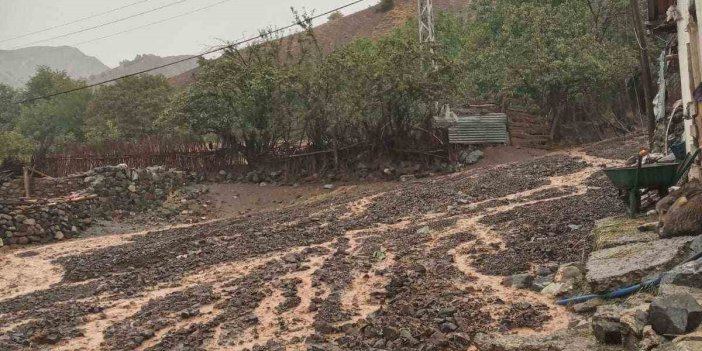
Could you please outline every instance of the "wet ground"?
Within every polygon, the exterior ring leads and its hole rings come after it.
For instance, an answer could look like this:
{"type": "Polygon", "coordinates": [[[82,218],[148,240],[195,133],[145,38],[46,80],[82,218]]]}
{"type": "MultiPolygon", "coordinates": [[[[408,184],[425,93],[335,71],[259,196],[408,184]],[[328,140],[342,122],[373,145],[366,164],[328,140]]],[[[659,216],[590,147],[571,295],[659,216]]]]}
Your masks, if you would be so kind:
{"type": "MultiPolygon", "coordinates": [[[[295,201],[273,209],[252,212],[233,218],[145,233],[104,236],[0,253],[0,296],[0,350],[43,349],[68,350],[370,350],[464,350],[472,347],[476,332],[543,334],[569,327],[569,314],[538,293],[502,287],[500,276],[534,270],[537,266],[579,261],[592,250],[589,232],[595,220],[624,210],[613,189],[597,175],[599,165],[621,162],[596,156],[603,153],[591,149],[562,152],[507,165],[404,183],[347,186],[295,201]]],[[[622,143],[607,146],[607,155],[621,160],[613,150],[622,143]]]]}

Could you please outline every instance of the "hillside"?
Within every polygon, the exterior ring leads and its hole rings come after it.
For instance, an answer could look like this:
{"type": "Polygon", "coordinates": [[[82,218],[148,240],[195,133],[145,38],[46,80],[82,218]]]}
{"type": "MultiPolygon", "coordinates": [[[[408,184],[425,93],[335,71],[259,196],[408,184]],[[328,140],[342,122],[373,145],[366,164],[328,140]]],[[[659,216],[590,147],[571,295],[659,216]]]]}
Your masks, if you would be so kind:
{"type": "Polygon", "coordinates": [[[73,78],[85,78],[109,69],[110,68],[94,57],[88,56],[76,48],[67,46],[55,47],[37,46],[39,47],[30,47],[13,50],[0,50],[0,83],[9,85],[16,88],[23,86],[36,71],[38,66],[47,66],[53,69],[65,71],[73,78]]]}
{"type": "MultiPolygon", "coordinates": [[[[101,72],[93,75],[88,78],[88,83],[96,83],[115,78],[121,76],[138,72],[143,70],[170,63],[190,57],[186,55],[162,57],[145,53],[144,55],[138,55],[132,60],[128,60],[122,61],[118,67],[101,72]]],[[[167,77],[172,77],[193,69],[197,67],[197,60],[190,60],[149,72],[155,75],[161,74],[167,77]]]]}
{"type": "MultiPolygon", "coordinates": [[[[388,33],[393,29],[403,24],[408,20],[416,15],[417,9],[417,0],[396,0],[394,8],[386,12],[379,11],[376,6],[330,21],[315,27],[314,32],[322,50],[327,53],[340,46],[346,45],[355,39],[367,37],[376,38],[388,33]]],[[[434,0],[434,11],[461,11],[469,4],[471,0],[434,0]]],[[[198,69],[194,69],[174,77],[169,80],[174,86],[184,86],[193,82],[198,69]]]]}

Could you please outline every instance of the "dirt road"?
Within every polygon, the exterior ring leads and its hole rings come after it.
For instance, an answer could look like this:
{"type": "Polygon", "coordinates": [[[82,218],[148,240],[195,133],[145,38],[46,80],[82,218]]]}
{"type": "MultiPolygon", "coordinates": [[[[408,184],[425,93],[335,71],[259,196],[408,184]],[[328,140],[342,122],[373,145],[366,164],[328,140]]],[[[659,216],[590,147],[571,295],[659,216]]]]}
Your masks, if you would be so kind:
{"type": "MultiPolygon", "coordinates": [[[[621,160],[598,158],[605,149],[606,157],[619,158],[614,144],[553,154],[514,164],[404,183],[343,187],[292,203],[288,199],[274,210],[251,212],[244,216],[145,233],[104,236],[0,253],[0,349],[111,350],[347,350],[463,350],[474,348],[473,339],[478,332],[541,334],[569,327],[569,314],[538,293],[502,287],[500,276],[535,270],[541,265],[579,261],[592,249],[588,234],[595,220],[624,210],[614,191],[597,172],[601,164],[618,164],[621,160]]],[[[621,149],[619,157],[631,151],[621,149]]]]}

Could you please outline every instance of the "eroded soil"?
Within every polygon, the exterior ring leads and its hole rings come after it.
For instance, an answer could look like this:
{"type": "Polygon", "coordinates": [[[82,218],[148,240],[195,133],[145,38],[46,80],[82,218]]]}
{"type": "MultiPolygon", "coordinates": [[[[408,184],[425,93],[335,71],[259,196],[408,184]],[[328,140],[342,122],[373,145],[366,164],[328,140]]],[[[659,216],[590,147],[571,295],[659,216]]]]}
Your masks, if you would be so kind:
{"type": "Polygon", "coordinates": [[[115,350],[363,350],[465,350],[473,346],[473,337],[480,332],[542,334],[569,327],[569,314],[538,293],[504,287],[499,276],[533,270],[538,265],[579,261],[593,249],[588,234],[595,220],[624,210],[614,190],[596,175],[601,164],[613,165],[621,161],[600,158],[592,153],[579,150],[548,155],[508,165],[404,183],[344,187],[302,200],[294,193],[273,209],[248,212],[242,216],[145,233],[98,237],[0,253],[0,294],[0,349],[115,350]]]}

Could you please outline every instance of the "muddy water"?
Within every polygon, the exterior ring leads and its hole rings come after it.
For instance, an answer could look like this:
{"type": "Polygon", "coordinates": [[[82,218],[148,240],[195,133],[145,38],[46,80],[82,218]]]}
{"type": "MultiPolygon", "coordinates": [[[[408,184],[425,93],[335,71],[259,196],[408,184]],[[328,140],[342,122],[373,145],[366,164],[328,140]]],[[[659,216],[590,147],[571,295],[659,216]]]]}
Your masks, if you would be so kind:
{"type": "MultiPolygon", "coordinates": [[[[492,201],[504,200],[508,204],[491,207],[472,215],[463,215],[450,212],[435,212],[397,218],[392,224],[376,223],[366,228],[347,230],[343,238],[348,240],[347,252],[352,261],[361,255],[361,247],[366,239],[385,238],[388,234],[430,224],[433,220],[456,219],[455,224],[432,230],[431,239],[422,251],[427,252],[452,234],[467,232],[474,235],[475,239],[463,243],[447,252],[453,259],[453,265],[465,276],[471,278],[470,283],[457,282],[460,289],[475,289],[483,295],[495,297],[505,301],[522,301],[547,306],[550,320],[538,329],[516,329],[511,332],[528,335],[550,333],[567,327],[569,320],[568,312],[540,294],[506,287],[501,284],[501,278],[480,273],[475,266],[470,251],[479,243],[496,251],[506,246],[499,232],[479,222],[485,216],[509,211],[515,208],[584,194],[588,188],[582,182],[600,169],[596,165],[604,164],[617,165],[615,161],[589,156],[580,151],[573,151],[566,154],[586,160],[591,165],[572,174],[548,178],[548,184],[524,191],[467,205],[459,205],[458,209],[472,209],[492,201]],[[540,200],[525,200],[541,192],[560,188],[569,185],[574,189],[567,194],[540,200]]],[[[327,299],[333,288],[324,283],[314,284],[314,275],[328,262],[334,259],[333,245],[338,238],[315,247],[326,249],[327,253],[307,256],[304,270],[289,272],[274,278],[263,287],[270,293],[261,300],[253,312],[258,319],[258,324],[224,343],[219,342],[224,336],[221,325],[216,326],[212,337],[205,341],[205,348],[215,350],[244,350],[272,339],[281,342],[290,350],[305,349],[304,339],[313,333],[317,313],[310,308],[313,299],[327,299]],[[281,312],[277,309],[286,299],[279,283],[291,279],[300,280],[295,289],[300,302],[294,309],[281,312]]],[[[118,322],[129,320],[149,301],[198,285],[211,286],[215,294],[225,299],[231,288],[224,283],[250,274],[254,271],[291,253],[300,254],[306,247],[294,247],[251,258],[207,266],[185,275],[178,282],[151,288],[138,297],[114,299],[107,294],[96,296],[106,308],[99,314],[86,316],[81,327],[85,336],[67,340],[56,346],[56,350],[100,349],[106,328],[118,322]]],[[[48,288],[61,282],[64,270],[52,261],[60,257],[79,254],[126,243],[137,235],[148,235],[142,232],[69,241],[53,245],[17,250],[6,250],[0,257],[0,263],[4,268],[0,272],[0,301],[48,288]]],[[[400,264],[394,251],[381,247],[385,255],[384,259],[372,261],[369,268],[355,269],[351,272],[350,283],[343,290],[340,300],[341,308],[354,313],[346,323],[355,323],[383,307],[383,301],[376,298],[376,294],[383,291],[390,281],[389,276],[371,274],[376,271],[386,271],[400,264]]],[[[201,314],[194,318],[183,320],[156,331],[155,336],[141,344],[140,349],[156,346],[168,332],[186,329],[193,324],[211,322],[222,313],[213,303],[200,306],[201,314]]],[[[364,216],[372,203],[385,192],[359,198],[339,207],[344,212],[338,220],[349,220],[364,216]]],[[[485,305],[480,308],[498,320],[506,313],[504,306],[485,305]]],[[[325,213],[323,209],[311,215],[323,217],[325,213]]],[[[295,220],[285,224],[293,228],[298,224],[295,220]]],[[[7,325],[2,328],[7,331],[15,326],[7,325]]],[[[327,223],[318,226],[324,229],[327,223]]]]}

